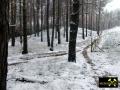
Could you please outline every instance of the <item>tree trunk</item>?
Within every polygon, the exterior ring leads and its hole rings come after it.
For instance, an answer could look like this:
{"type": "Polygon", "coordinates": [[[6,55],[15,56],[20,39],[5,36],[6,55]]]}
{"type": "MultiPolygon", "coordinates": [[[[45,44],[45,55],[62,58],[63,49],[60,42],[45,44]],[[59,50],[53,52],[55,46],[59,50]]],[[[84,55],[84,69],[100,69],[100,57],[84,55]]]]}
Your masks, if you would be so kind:
{"type": "MultiPolygon", "coordinates": [[[[92,46],[93,39],[93,35],[92,37],[93,33],[92,31],[93,29],[93,15],[94,17],[93,12],[93,5],[91,5],[91,10],[92,8],[91,13],[91,34],[90,32],[91,38],[91,53],[93,50],[93,44],[92,46]]],[[[92,0],[92,4],[94,1],[92,0]]]]}
{"type": "Polygon", "coordinates": [[[66,42],[68,42],[68,25],[69,27],[68,22],[68,13],[69,15],[68,8],[68,0],[66,0],[66,42]]]}
{"type": "Polygon", "coordinates": [[[57,6],[58,10],[58,11],[57,15],[58,13],[57,18],[57,26],[56,30],[58,33],[58,44],[61,44],[60,31],[60,0],[58,0],[58,8],[57,6]]]}
{"type": "Polygon", "coordinates": [[[11,45],[14,46],[15,46],[15,30],[16,18],[16,0],[11,0],[11,41],[12,39],[11,45]]]}
{"type": "Polygon", "coordinates": [[[26,0],[23,0],[23,50],[22,54],[27,54],[28,53],[27,42],[27,21],[26,17],[27,19],[26,14],[26,0]]]}
{"type": "Polygon", "coordinates": [[[47,13],[46,17],[47,16],[46,18],[47,28],[47,38],[48,48],[50,45],[50,41],[49,28],[49,5],[50,1],[48,0],[47,1],[47,11],[46,9],[47,13]]]}
{"type": "Polygon", "coordinates": [[[40,30],[39,19],[39,11],[40,7],[39,9],[40,4],[40,0],[37,0],[37,4],[36,2],[37,6],[36,4],[37,8],[37,35],[39,38],[39,30],[40,32],[39,28],[40,30]]]}
{"type": "Polygon", "coordinates": [[[42,0],[41,1],[41,42],[43,42],[43,4],[42,0]]]}
{"type": "Polygon", "coordinates": [[[99,10],[98,23],[98,29],[97,33],[99,36],[100,32],[100,24],[101,12],[101,0],[100,0],[99,5],[99,10]]]}
{"type": "Polygon", "coordinates": [[[22,12],[21,8],[22,10],[21,4],[21,0],[19,0],[19,2],[20,6],[19,4],[20,12],[19,10],[20,17],[19,15],[20,23],[20,44],[22,44],[22,32],[23,34],[22,27],[22,15],[21,10],[22,12]]]}
{"type": "Polygon", "coordinates": [[[87,0],[86,4],[87,2],[86,7],[86,38],[88,34],[88,29],[87,31],[88,27],[88,17],[87,19],[88,15],[88,0],[87,0]]]}
{"type": "Polygon", "coordinates": [[[51,42],[51,46],[50,50],[53,51],[54,41],[54,32],[55,20],[55,0],[53,0],[53,21],[52,34],[51,42]]]}
{"type": "Polygon", "coordinates": [[[79,0],[73,0],[73,11],[71,15],[70,26],[70,35],[69,46],[69,50],[68,61],[71,62],[76,62],[76,41],[78,28],[79,20],[79,0]]]}
{"type": "Polygon", "coordinates": [[[1,0],[0,3],[0,90],[6,90],[7,81],[6,83],[7,75],[7,70],[8,62],[7,64],[8,50],[8,37],[9,23],[8,19],[9,15],[8,10],[9,12],[8,7],[9,7],[8,4],[9,3],[8,0],[1,0]]]}
{"type": "Polygon", "coordinates": [[[33,15],[34,27],[34,34],[36,37],[36,31],[37,33],[36,28],[36,14],[35,5],[35,1],[33,0],[33,15]]]}
{"type": "Polygon", "coordinates": [[[84,28],[84,0],[82,0],[82,38],[85,39],[84,28]]]}

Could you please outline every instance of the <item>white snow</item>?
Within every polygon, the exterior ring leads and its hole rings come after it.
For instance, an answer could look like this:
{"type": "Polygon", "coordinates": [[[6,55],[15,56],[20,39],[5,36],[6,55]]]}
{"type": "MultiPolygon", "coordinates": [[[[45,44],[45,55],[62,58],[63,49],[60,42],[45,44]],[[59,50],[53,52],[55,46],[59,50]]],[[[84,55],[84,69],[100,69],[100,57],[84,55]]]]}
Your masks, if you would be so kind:
{"type": "MultiPolygon", "coordinates": [[[[99,45],[99,47],[105,52],[98,52],[100,51],[99,48],[97,52],[90,53],[88,50],[89,53],[89,55],[92,59],[92,62],[96,65],[93,67],[97,75],[98,74],[100,76],[113,76],[118,77],[119,81],[120,79],[120,27],[114,27],[114,28],[107,30],[104,31],[102,35],[101,41],[99,45]]],[[[120,90],[120,86],[118,89],[112,89],[115,90],[120,90]]]]}
{"type": "MultiPolygon", "coordinates": [[[[19,42],[19,38],[16,38],[16,45],[15,47],[11,47],[9,42],[9,54],[8,61],[9,65],[8,72],[8,81],[7,90],[110,90],[108,89],[101,89],[98,87],[94,77],[97,77],[105,75],[110,73],[111,76],[111,74],[119,77],[120,79],[120,74],[119,67],[120,65],[118,52],[114,52],[110,53],[105,48],[105,52],[96,52],[90,53],[88,50],[89,55],[92,59],[95,66],[93,66],[94,70],[93,70],[91,65],[87,63],[86,59],[83,57],[82,52],[85,47],[90,44],[91,38],[90,36],[84,40],[82,38],[82,29],[79,28],[78,32],[77,45],[77,63],[70,63],[67,61],[68,57],[67,52],[68,54],[68,44],[62,36],[61,35],[62,40],[62,44],[60,45],[57,44],[57,38],[55,41],[54,46],[54,50],[53,52],[49,51],[49,48],[47,47],[46,38],[46,32],[44,32],[44,42],[40,42],[40,37],[34,37],[34,35],[28,37],[28,48],[29,54],[25,55],[21,55],[22,48],[19,42]],[[33,82],[21,82],[18,80],[23,80],[21,79],[25,79],[33,82]],[[109,54],[112,54],[116,57],[113,57],[109,54]],[[54,55],[59,54],[59,57],[54,55]],[[65,55],[60,55],[60,54],[64,54],[65,55]]],[[[106,38],[108,34],[106,33],[105,35],[103,34],[104,41],[102,38],[101,44],[101,48],[105,46],[107,42],[106,43],[106,38]]],[[[94,37],[95,39],[96,33],[97,32],[93,32],[94,37]]],[[[118,89],[109,89],[112,90],[119,90],[120,88],[118,89]]],[[[63,29],[61,29],[62,33],[63,35],[63,29]]],[[[105,32],[107,32],[111,32],[106,30],[105,32]]],[[[91,31],[88,31],[89,35],[91,31]]],[[[118,40],[117,38],[116,41],[118,40]]]]}

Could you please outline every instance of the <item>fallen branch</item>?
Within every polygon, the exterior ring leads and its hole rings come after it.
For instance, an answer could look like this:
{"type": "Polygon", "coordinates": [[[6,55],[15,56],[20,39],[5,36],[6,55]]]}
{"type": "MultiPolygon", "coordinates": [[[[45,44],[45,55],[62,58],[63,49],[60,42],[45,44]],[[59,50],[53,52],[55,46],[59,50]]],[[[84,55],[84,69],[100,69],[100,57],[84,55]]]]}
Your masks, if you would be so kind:
{"type": "Polygon", "coordinates": [[[17,65],[23,63],[27,63],[29,61],[23,61],[21,62],[16,62],[7,64],[10,66],[15,65],[17,65]]]}
{"type": "Polygon", "coordinates": [[[28,83],[37,83],[44,84],[49,83],[47,81],[43,81],[35,80],[23,77],[21,78],[16,78],[16,82],[17,81],[28,83]]]}
{"type": "MultiPolygon", "coordinates": [[[[56,52],[52,52],[46,53],[37,54],[33,54],[32,56],[28,54],[28,55],[20,57],[19,59],[26,60],[28,61],[18,62],[8,64],[9,66],[16,65],[29,62],[31,60],[35,58],[41,58],[48,57],[61,56],[67,55],[69,53],[66,51],[60,51],[56,52]]],[[[88,41],[89,40],[85,40],[85,41],[79,42],[84,45],[86,41],[88,41]]],[[[76,52],[80,52],[82,50],[76,50],[76,52]]],[[[81,44],[81,46],[82,46],[82,45],[81,44]]]]}
{"type": "Polygon", "coordinates": [[[100,49],[103,53],[105,51],[98,46],[95,46],[99,48],[99,51],[100,49]]]}

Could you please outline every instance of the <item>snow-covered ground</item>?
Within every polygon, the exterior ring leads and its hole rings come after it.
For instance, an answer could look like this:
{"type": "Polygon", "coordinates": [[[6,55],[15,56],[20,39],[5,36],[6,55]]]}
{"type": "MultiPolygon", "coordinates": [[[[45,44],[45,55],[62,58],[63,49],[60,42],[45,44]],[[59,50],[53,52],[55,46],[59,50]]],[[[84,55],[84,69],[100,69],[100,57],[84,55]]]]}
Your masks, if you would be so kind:
{"type": "MultiPolygon", "coordinates": [[[[9,65],[8,72],[8,83],[7,90],[110,90],[108,89],[100,89],[97,85],[97,81],[96,83],[95,77],[97,77],[105,75],[114,75],[120,77],[120,73],[119,68],[120,64],[119,57],[119,52],[114,51],[116,49],[110,50],[109,50],[103,47],[109,42],[109,34],[111,37],[114,31],[118,33],[115,34],[119,34],[116,29],[115,30],[111,29],[110,31],[105,31],[105,33],[103,33],[103,38],[100,44],[100,47],[105,51],[103,52],[94,52],[91,54],[88,50],[89,55],[92,59],[95,66],[91,66],[83,56],[82,54],[83,50],[86,46],[90,44],[91,38],[90,36],[84,40],[83,40],[81,35],[82,31],[83,30],[79,29],[77,41],[77,63],[69,63],[67,60],[68,44],[62,36],[61,35],[62,40],[62,44],[60,45],[57,44],[57,40],[55,40],[54,48],[55,47],[53,52],[49,51],[49,48],[47,47],[46,38],[46,32],[44,32],[44,42],[40,42],[40,37],[29,36],[28,39],[28,48],[29,54],[25,55],[21,54],[22,49],[20,44],[19,42],[19,38],[16,39],[16,45],[15,47],[11,47],[9,43],[9,54],[8,61],[9,65]],[[112,57],[113,54],[116,57],[112,57]],[[112,52],[109,53],[109,51],[113,51],[112,52]],[[111,34],[110,34],[108,33],[112,32],[111,34]]],[[[109,89],[112,90],[120,90],[120,88],[118,89],[109,89]]],[[[92,32],[95,34],[93,34],[95,37],[96,33],[97,32],[92,32]]],[[[113,41],[110,37],[110,41],[113,41]]],[[[117,40],[116,38],[116,42],[117,44],[117,40]]],[[[117,48],[119,47],[115,47],[113,48],[117,48]]],[[[89,33],[90,35],[90,30],[89,33]]],[[[114,35],[113,38],[114,40],[114,35]]]]}
{"type": "MultiPolygon", "coordinates": [[[[118,77],[119,81],[120,79],[120,27],[115,27],[109,30],[106,30],[103,32],[101,40],[99,45],[98,45],[101,49],[101,50],[97,48],[97,52],[90,53],[90,51],[87,52],[89,52],[89,56],[92,60],[92,62],[94,65],[93,67],[94,71],[96,74],[97,75],[101,77],[102,76],[113,76],[118,77]]],[[[115,90],[120,90],[120,88],[119,86],[119,89],[112,89],[115,90]]],[[[120,86],[120,84],[118,85],[120,86]]]]}

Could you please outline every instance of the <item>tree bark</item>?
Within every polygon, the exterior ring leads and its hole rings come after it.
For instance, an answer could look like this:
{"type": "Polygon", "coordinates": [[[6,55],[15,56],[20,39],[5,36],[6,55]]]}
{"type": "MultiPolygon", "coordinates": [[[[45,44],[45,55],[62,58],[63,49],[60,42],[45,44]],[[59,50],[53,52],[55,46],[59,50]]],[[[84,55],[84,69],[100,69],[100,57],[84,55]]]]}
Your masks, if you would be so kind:
{"type": "Polygon", "coordinates": [[[33,0],[33,15],[34,27],[34,36],[36,36],[36,31],[37,33],[36,28],[36,15],[35,4],[35,0],[33,0]]]}
{"type": "Polygon", "coordinates": [[[66,0],[66,42],[68,42],[68,25],[69,27],[68,22],[68,13],[69,15],[68,8],[68,0],[66,0]]]}
{"type": "Polygon", "coordinates": [[[53,51],[54,41],[54,33],[55,21],[55,0],[53,0],[53,20],[52,33],[51,44],[50,51],[53,51]]]}
{"type": "Polygon", "coordinates": [[[41,42],[43,42],[43,1],[41,0],[41,42]]]}
{"type": "Polygon", "coordinates": [[[20,25],[20,44],[22,44],[22,32],[23,34],[22,27],[22,12],[21,14],[22,8],[22,4],[21,6],[22,1],[20,0],[19,1],[20,6],[19,4],[20,12],[19,10],[20,17],[19,15],[20,25]]]}
{"type": "Polygon", "coordinates": [[[26,0],[23,0],[23,50],[22,54],[27,54],[28,53],[27,42],[27,21],[26,17],[27,19],[26,14],[26,0]]]}
{"type": "Polygon", "coordinates": [[[60,31],[60,0],[58,0],[58,8],[57,6],[58,10],[58,11],[57,15],[58,13],[57,18],[57,26],[56,30],[58,33],[58,44],[61,44],[60,31]]]}
{"type": "Polygon", "coordinates": [[[88,29],[87,31],[88,27],[88,0],[87,0],[86,4],[87,2],[86,7],[86,38],[88,34],[88,29]]]}
{"type": "Polygon", "coordinates": [[[100,0],[99,5],[99,10],[98,23],[98,29],[97,33],[99,36],[100,32],[100,24],[101,12],[101,0],[100,0]]]}
{"type": "Polygon", "coordinates": [[[16,18],[16,0],[11,0],[11,41],[12,39],[11,44],[13,46],[15,46],[15,30],[16,18]]]}
{"type": "Polygon", "coordinates": [[[39,9],[40,5],[40,0],[38,0],[36,1],[37,13],[37,35],[39,38],[39,30],[40,32],[39,28],[40,30],[39,19],[39,11],[40,7],[39,9]]]}
{"type": "Polygon", "coordinates": [[[8,0],[1,0],[0,3],[0,90],[6,90],[6,85],[7,85],[6,81],[7,77],[7,70],[8,62],[7,64],[8,50],[8,37],[9,23],[8,19],[9,15],[8,10],[9,12],[8,7],[9,7],[8,4],[9,3],[8,0]]]}
{"type": "Polygon", "coordinates": [[[84,0],[82,0],[82,38],[85,39],[84,28],[84,0]]]}
{"type": "Polygon", "coordinates": [[[47,15],[46,19],[47,27],[47,42],[49,48],[50,45],[50,41],[49,28],[49,5],[50,1],[48,0],[47,1],[47,11],[46,9],[47,14],[46,17],[47,15]]]}
{"type": "Polygon", "coordinates": [[[69,50],[68,61],[71,62],[76,62],[76,41],[78,28],[79,20],[79,0],[73,0],[73,11],[71,15],[70,26],[70,35],[69,46],[69,50]]]}

